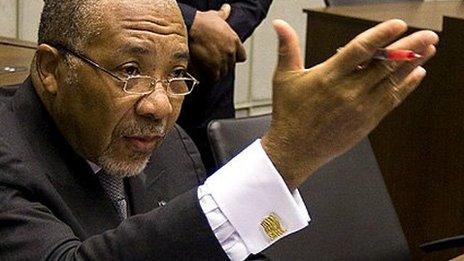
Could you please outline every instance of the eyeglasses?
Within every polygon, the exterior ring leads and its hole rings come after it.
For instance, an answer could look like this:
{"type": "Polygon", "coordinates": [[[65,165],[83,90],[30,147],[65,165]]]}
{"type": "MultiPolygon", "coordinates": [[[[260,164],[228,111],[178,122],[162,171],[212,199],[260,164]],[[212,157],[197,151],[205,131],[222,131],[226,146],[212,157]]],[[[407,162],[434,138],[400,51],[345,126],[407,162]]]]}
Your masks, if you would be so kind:
{"type": "Polygon", "coordinates": [[[87,64],[104,72],[111,76],[117,80],[124,83],[123,91],[128,94],[146,95],[153,92],[158,82],[162,83],[168,95],[175,96],[184,96],[190,94],[195,86],[200,82],[188,73],[185,73],[187,77],[178,77],[167,79],[157,79],[150,76],[140,75],[134,76],[130,76],[125,79],[122,78],[85,56],[69,48],[62,44],[49,44],[49,45],[72,55],[82,60],[87,64]]]}

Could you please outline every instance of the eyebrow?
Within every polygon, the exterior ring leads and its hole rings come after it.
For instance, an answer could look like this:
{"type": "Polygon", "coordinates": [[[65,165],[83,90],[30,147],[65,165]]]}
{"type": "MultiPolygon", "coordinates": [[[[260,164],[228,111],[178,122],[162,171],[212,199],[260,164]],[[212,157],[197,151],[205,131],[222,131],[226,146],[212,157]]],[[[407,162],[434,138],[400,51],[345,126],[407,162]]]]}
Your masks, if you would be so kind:
{"type": "MultiPolygon", "coordinates": [[[[128,43],[128,44],[123,45],[122,47],[117,50],[117,52],[121,54],[130,53],[134,55],[140,56],[147,55],[154,53],[154,51],[150,48],[145,47],[128,43]]],[[[187,50],[182,49],[177,51],[176,51],[172,54],[172,58],[173,60],[184,61],[184,60],[189,61],[190,58],[189,53],[187,50]]]]}
{"type": "Polygon", "coordinates": [[[137,45],[129,44],[127,44],[123,46],[117,51],[120,53],[130,53],[136,55],[144,55],[152,53],[152,50],[148,48],[137,45]]]}
{"type": "Polygon", "coordinates": [[[178,51],[173,54],[173,58],[177,60],[189,60],[190,56],[189,58],[189,52],[187,51],[178,51]]]}

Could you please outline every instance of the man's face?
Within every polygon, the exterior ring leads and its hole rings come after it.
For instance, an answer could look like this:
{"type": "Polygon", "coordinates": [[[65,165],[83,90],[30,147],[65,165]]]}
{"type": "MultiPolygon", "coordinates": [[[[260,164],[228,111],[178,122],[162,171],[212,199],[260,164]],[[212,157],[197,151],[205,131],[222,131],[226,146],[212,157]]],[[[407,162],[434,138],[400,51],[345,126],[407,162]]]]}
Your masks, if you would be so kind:
{"type": "MultiPolygon", "coordinates": [[[[123,84],[105,73],[73,58],[69,70],[60,85],[53,107],[54,117],[60,130],[76,151],[88,159],[98,164],[111,175],[127,176],[139,173],[145,166],[152,152],[162,141],[167,132],[172,128],[179,114],[183,98],[178,96],[167,96],[164,83],[158,83],[153,93],[144,96],[124,93],[123,84]]],[[[106,28],[97,40],[81,51],[98,64],[123,78],[133,75],[146,75],[159,79],[165,79],[177,76],[187,68],[188,56],[187,34],[181,15],[173,1],[126,0],[108,1],[103,5],[105,12],[103,19],[106,28]]]]}

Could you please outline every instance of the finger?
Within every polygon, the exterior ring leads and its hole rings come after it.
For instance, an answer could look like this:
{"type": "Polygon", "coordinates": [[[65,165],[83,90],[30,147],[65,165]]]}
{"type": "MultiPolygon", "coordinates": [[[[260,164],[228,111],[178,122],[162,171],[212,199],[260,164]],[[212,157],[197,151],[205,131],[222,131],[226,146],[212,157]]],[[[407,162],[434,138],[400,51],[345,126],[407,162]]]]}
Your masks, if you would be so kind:
{"type": "Polygon", "coordinates": [[[221,68],[219,72],[221,73],[217,76],[216,81],[219,81],[227,76],[229,72],[229,68],[227,64],[226,64],[222,67],[221,68]]]}
{"type": "MultiPolygon", "coordinates": [[[[203,63],[204,67],[205,77],[208,81],[212,82],[216,82],[220,79],[221,75],[221,71],[223,67],[223,62],[224,61],[220,60],[213,59],[205,63],[203,63]]],[[[211,54],[209,55],[213,56],[215,55],[211,54]]]]}
{"type": "Polygon", "coordinates": [[[234,70],[236,61],[235,60],[235,53],[232,53],[227,55],[227,59],[224,59],[223,64],[221,70],[221,78],[223,78],[227,76],[228,74],[234,70]]]}
{"type": "Polygon", "coordinates": [[[425,76],[426,72],[424,68],[419,66],[414,69],[405,79],[400,82],[393,77],[389,77],[384,80],[379,88],[375,89],[372,97],[374,97],[373,101],[377,108],[377,112],[379,113],[380,117],[384,117],[388,113],[404,101],[409,94],[418,86],[425,76]]]}
{"type": "Polygon", "coordinates": [[[405,65],[411,70],[424,63],[435,54],[435,48],[432,46],[438,43],[438,37],[434,32],[428,31],[420,31],[399,40],[387,47],[387,49],[404,49],[411,50],[421,55],[421,58],[406,62],[386,61],[377,61],[371,62],[369,66],[364,70],[358,72],[365,77],[361,77],[364,81],[364,85],[367,89],[379,82],[386,76],[394,72],[405,65]]]}
{"type": "Polygon", "coordinates": [[[220,17],[224,20],[225,20],[229,17],[231,10],[231,6],[228,4],[223,4],[218,12],[219,17],[220,17]]]}
{"type": "Polygon", "coordinates": [[[274,28],[278,36],[279,41],[277,70],[282,71],[292,71],[299,70],[303,69],[303,64],[302,59],[300,54],[300,50],[298,37],[295,31],[289,24],[282,20],[274,20],[273,23],[274,28]]]}
{"type": "Polygon", "coordinates": [[[216,69],[212,71],[211,75],[210,80],[214,83],[220,80],[221,78],[221,71],[218,69],[216,69]]]}
{"type": "Polygon", "coordinates": [[[388,46],[387,49],[402,49],[411,50],[419,53],[420,52],[425,49],[426,46],[431,45],[435,45],[438,43],[439,39],[438,35],[434,31],[424,30],[423,31],[419,31],[412,34],[406,37],[402,38],[388,46]]]}
{"type": "Polygon", "coordinates": [[[238,41],[238,44],[236,54],[236,62],[245,62],[247,58],[246,50],[242,42],[240,41],[238,41]]]}
{"type": "Polygon", "coordinates": [[[398,81],[405,79],[410,73],[418,67],[425,63],[428,60],[435,55],[436,51],[436,50],[435,46],[431,45],[429,45],[426,49],[421,52],[422,57],[412,62],[405,63],[400,66],[390,77],[392,77],[398,81]]]}
{"type": "Polygon", "coordinates": [[[231,54],[227,54],[219,60],[218,59],[218,63],[216,67],[217,72],[214,79],[216,82],[219,81],[225,77],[229,72],[229,69],[232,65],[234,68],[235,64],[235,55],[231,54]]]}
{"type": "Polygon", "coordinates": [[[382,23],[360,34],[351,41],[339,52],[325,63],[329,66],[329,70],[331,70],[338,75],[345,75],[351,73],[357,69],[358,65],[362,64],[371,59],[378,48],[382,48],[396,39],[407,30],[407,24],[401,20],[394,19],[382,23]]]}

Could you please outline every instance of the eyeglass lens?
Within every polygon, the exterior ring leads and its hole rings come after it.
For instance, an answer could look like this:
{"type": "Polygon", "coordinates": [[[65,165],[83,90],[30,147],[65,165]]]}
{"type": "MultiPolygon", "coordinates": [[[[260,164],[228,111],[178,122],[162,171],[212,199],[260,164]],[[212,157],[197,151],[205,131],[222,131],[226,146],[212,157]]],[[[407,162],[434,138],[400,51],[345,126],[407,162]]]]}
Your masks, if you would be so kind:
{"type": "MultiPolygon", "coordinates": [[[[136,77],[132,78],[129,78],[126,83],[125,90],[129,92],[143,94],[151,92],[155,87],[156,83],[155,83],[154,79],[146,77],[136,77]]],[[[167,83],[162,83],[168,93],[178,95],[187,94],[191,91],[195,84],[195,81],[192,79],[174,79],[167,83]]]]}

